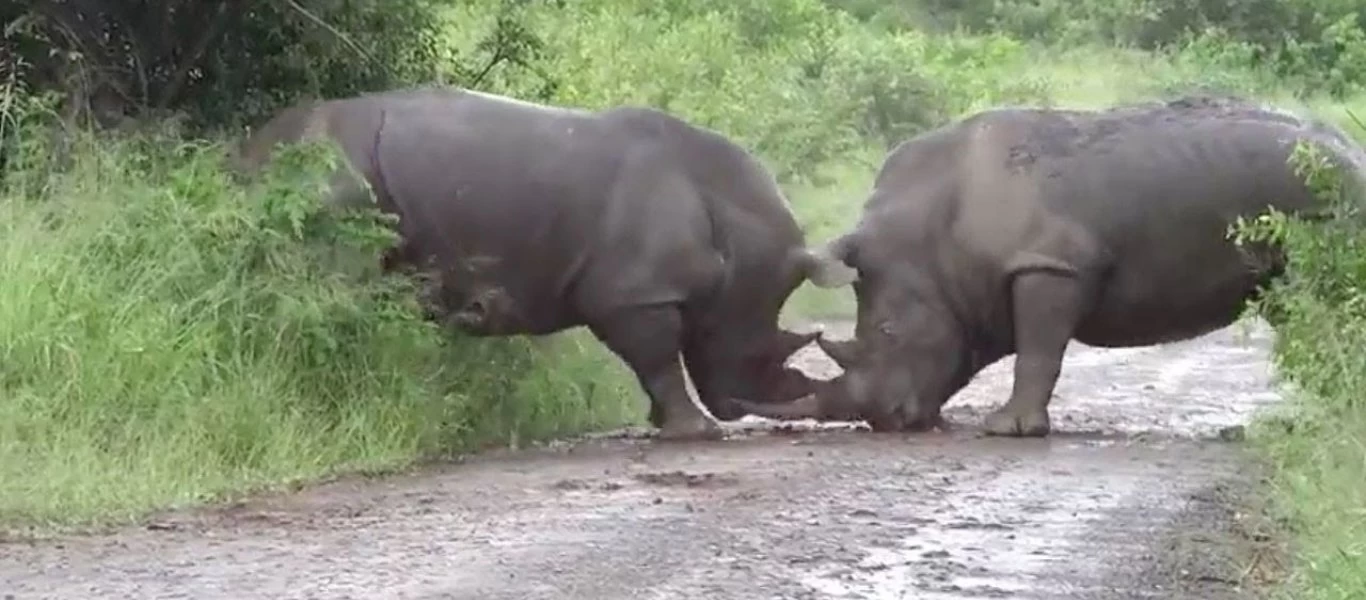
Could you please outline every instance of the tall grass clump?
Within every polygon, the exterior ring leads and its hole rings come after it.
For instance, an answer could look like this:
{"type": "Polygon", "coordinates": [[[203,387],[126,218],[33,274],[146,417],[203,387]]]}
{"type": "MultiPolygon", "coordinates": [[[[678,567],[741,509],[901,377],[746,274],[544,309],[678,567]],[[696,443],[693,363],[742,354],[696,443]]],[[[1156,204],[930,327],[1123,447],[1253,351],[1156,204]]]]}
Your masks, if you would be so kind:
{"type": "Polygon", "coordinates": [[[356,469],[383,468],[478,446],[618,424],[640,411],[635,390],[615,363],[601,348],[562,337],[548,350],[517,339],[472,339],[448,335],[422,319],[407,279],[377,274],[375,256],[392,234],[378,214],[338,214],[321,209],[318,195],[334,155],[305,145],[286,152],[258,185],[238,186],[222,171],[222,146],[159,134],[99,137],[68,131],[64,152],[53,152],[45,104],[12,93],[8,95],[6,164],[0,210],[0,526],[59,525],[132,517],[147,509],[201,501],[232,491],[356,469]]]}
{"type": "MultiPolygon", "coordinates": [[[[1278,331],[1273,354],[1279,377],[1291,385],[1289,404],[1260,419],[1255,430],[1258,449],[1272,467],[1271,482],[1277,516],[1291,534],[1293,565],[1292,574],[1281,590],[1285,597],[1306,600],[1345,600],[1366,595],[1366,351],[1366,246],[1366,223],[1360,177],[1366,175],[1330,168],[1320,148],[1304,145],[1291,160],[1332,209],[1329,219],[1290,218],[1274,212],[1241,227],[1243,240],[1278,240],[1289,250],[1288,278],[1276,285],[1255,307],[1273,320],[1278,331]]],[[[1359,151],[1357,169],[1366,169],[1366,152],[1359,151]]],[[[1366,140],[1366,128],[1360,128],[1358,138],[1366,140]]]]}

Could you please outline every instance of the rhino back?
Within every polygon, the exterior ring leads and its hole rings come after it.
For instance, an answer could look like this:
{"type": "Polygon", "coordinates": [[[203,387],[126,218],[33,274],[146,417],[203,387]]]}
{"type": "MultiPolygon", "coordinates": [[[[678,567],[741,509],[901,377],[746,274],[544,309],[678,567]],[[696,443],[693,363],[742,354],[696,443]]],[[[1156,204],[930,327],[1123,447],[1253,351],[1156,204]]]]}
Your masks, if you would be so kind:
{"type": "Polygon", "coordinates": [[[699,253],[697,245],[709,242],[707,215],[685,174],[679,171],[660,145],[598,114],[548,107],[474,93],[437,91],[402,96],[385,105],[379,145],[379,176],[397,208],[406,245],[416,256],[431,257],[462,286],[496,287],[511,302],[505,309],[528,330],[542,333],[577,323],[625,305],[681,301],[707,274],[709,253],[699,253]],[[473,271],[465,267],[481,260],[496,267],[473,271]]]}
{"type": "Polygon", "coordinates": [[[774,321],[787,296],[806,276],[801,253],[805,245],[804,234],[785,195],[771,172],[749,151],[717,132],[651,109],[630,108],[613,110],[614,116],[633,122],[634,126],[657,131],[668,143],[676,160],[688,174],[705,206],[709,220],[711,246],[724,264],[721,284],[726,292],[717,296],[707,307],[706,314],[716,320],[752,322],[757,319],[774,321]]]}
{"type": "Polygon", "coordinates": [[[923,176],[916,185],[932,179],[953,181],[953,193],[897,200],[901,204],[932,202],[954,207],[942,213],[972,234],[965,242],[991,245],[992,256],[1010,251],[1038,232],[1031,230],[1040,219],[1065,221],[1082,228],[1113,254],[1149,253],[1162,240],[1179,254],[1183,243],[1224,247],[1223,231],[1237,215],[1249,215],[1270,206],[1293,211],[1313,208],[1315,201],[1286,161],[1297,138],[1323,138],[1310,127],[1282,115],[1183,113],[1151,109],[1143,113],[1030,110],[987,112],[953,130],[962,145],[955,168],[941,169],[937,178],[923,176]]]}
{"type": "Polygon", "coordinates": [[[1003,115],[992,123],[996,132],[981,139],[992,142],[973,149],[968,192],[960,198],[975,221],[1007,221],[986,229],[978,224],[973,231],[1001,234],[995,242],[985,242],[996,261],[1010,260],[1010,252],[1047,247],[1058,232],[1077,232],[1067,251],[1054,256],[1104,273],[1097,308],[1078,333],[1081,340],[1102,346],[1153,343],[1195,335],[1227,323],[1253,288],[1279,273],[1283,266],[1276,253],[1258,255],[1238,249],[1226,236],[1228,226],[1239,216],[1250,217],[1270,206],[1292,212],[1314,209],[1317,203],[1287,161],[1297,138],[1334,143],[1312,124],[1287,114],[1243,106],[1167,106],[1095,112],[1037,111],[1003,115]]]}
{"type": "Polygon", "coordinates": [[[1273,205],[1284,210],[1306,210],[1314,203],[1302,181],[1287,162],[1296,139],[1313,136],[1306,128],[1268,120],[1224,118],[1216,119],[1171,119],[1141,127],[1103,121],[1088,123],[1096,135],[1075,140],[1073,154],[1044,158],[1032,173],[1050,209],[1081,220],[1110,240],[1142,223],[1160,227],[1173,220],[1193,218],[1211,225],[1273,205]]]}
{"type": "Polygon", "coordinates": [[[1176,102],[1100,111],[1001,109],[987,111],[920,135],[902,144],[887,157],[847,248],[861,264],[901,265],[901,275],[923,292],[936,295],[984,340],[1010,329],[1009,277],[1018,265],[1039,260],[1086,270],[1097,278],[1099,298],[1078,339],[1097,345],[1144,344],[1194,335],[1227,322],[1255,286],[1278,274],[1284,262],[1276,251],[1238,249],[1226,236],[1228,226],[1237,216],[1251,216],[1271,205],[1290,212],[1315,209],[1316,203],[1286,161],[1298,137],[1320,141],[1341,160],[1365,173],[1361,150],[1337,132],[1293,115],[1238,102],[1176,102]]]}

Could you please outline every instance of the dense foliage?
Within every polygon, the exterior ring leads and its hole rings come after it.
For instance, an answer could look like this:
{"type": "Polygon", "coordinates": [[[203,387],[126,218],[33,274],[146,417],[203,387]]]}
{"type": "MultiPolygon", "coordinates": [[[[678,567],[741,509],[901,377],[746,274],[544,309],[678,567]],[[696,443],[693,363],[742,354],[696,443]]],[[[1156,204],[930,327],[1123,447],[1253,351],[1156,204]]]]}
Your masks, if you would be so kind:
{"type": "Polygon", "coordinates": [[[1064,44],[1100,42],[1152,50],[1195,44],[1215,47],[1240,67],[1268,68],[1287,83],[1305,91],[1325,91],[1342,97],[1360,91],[1366,84],[1366,12],[1357,0],[904,0],[889,3],[872,0],[830,0],[834,4],[889,27],[931,26],[942,29],[961,27],[973,32],[1005,32],[1022,39],[1064,44]]]}
{"type": "Polygon", "coordinates": [[[111,2],[80,0],[38,0],[32,3],[8,2],[1,9],[12,61],[22,66],[24,76],[34,87],[59,89],[67,95],[67,110],[89,114],[102,123],[114,123],[126,116],[165,116],[168,111],[184,111],[195,123],[220,123],[260,117],[298,94],[334,95],[435,78],[445,67],[437,4],[423,0],[367,0],[299,3],[293,0],[125,0],[111,2]]]}
{"type": "MultiPolygon", "coordinates": [[[[387,234],[375,222],[335,220],[307,202],[327,157],[302,151],[277,165],[270,180],[249,188],[234,187],[219,171],[221,140],[296,99],[428,83],[454,83],[533,100],[595,108],[626,103],[654,105],[720,131],[757,151],[783,180],[811,240],[820,240],[849,225],[883,151],[909,136],[974,110],[1006,104],[1097,106],[1200,89],[1259,95],[1351,125],[1345,106],[1366,116],[1366,12],[1350,0],[641,0],[12,0],[0,3],[4,26],[0,68],[0,476],[0,523],[10,526],[123,518],[151,508],[346,470],[390,467],[468,448],[639,421],[645,401],[619,363],[585,335],[556,336],[550,344],[445,337],[418,318],[405,283],[356,266],[387,234]]],[[[1291,249],[1292,277],[1267,300],[1285,311],[1276,350],[1280,373],[1298,388],[1289,411],[1258,430],[1285,525],[1297,535],[1292,598],[1357,598],[1366,587],[1366,532],[1358,511],[1366,499],[1366,365],[1357,349],[1366,346],[1366,252],[1357,220],[1318,223],[1272,220],[1291,249]]],[[[801,289],[788,312],[849,311],[849,295],[801,289]]]]}

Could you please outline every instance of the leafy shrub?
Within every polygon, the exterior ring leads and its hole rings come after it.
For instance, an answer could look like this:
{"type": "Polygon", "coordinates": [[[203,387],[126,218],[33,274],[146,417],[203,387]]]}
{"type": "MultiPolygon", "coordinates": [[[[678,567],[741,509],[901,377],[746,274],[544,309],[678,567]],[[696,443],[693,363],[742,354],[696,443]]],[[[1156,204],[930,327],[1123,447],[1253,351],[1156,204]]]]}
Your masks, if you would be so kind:
{"type": "Polygon", "coordinates": [[[435,81],[477,85],[494,70],[529,78],[539,76],[547,89],[553,89],[554,80],[535,68],[541,45],[518,18],[519,0],[502,0],[486,9],[495,23],[465,57],[451,52],[445,2],[437,0],[349,0],[341,2],[154,0],[113,0],[99,3],[40,0],[30,3],[0,3],[0,21],[7,23],[5,69],[12,73],[22,69],[33,91],[59,90],[67,97],[63,109],[71,116],[87,113],[102,125],[118,125],[126,118],[188,116],[189,133],[203,133],[202,127],[254,123],[302,97],[332,97],[435,81]]]}
{"type": "MultiPolygon", "coordinates": [[[[820,169],[860,151],[871,140],[887,146],[964,111],[997,102],[1029,102],[1046,96],[1038,83],[1001,75],[1026,66],[1025,46],[1003,36],[960,38],[906,31],[893,36],[871,31],[843,12],[826,7],[817,0],[784,0],[780,2],[648,2],[632,0],[585,0],[568,8],[547,4],[526,5],[517,14],[545,45],[538,69],[556,76],[555,93],[540,98],[558,104],[596,108],[625,104],[651,105],[721,132],[762,155],[783,180],[821,179],[820,169]]],[[[456,53],[468,56],[483,33],[493,26],[492,1],[453,8],[446,19],[463,24],[464,35],[453,45],[456,53]]],[[[534,97],[540,85],[532,79],[491,78],[485,89],[520,97],[534,97]]]]}
{"type": "MultiPolygon", "coordinates": [[[[876,8],[864,6],[860,11],[869,18],[890,19],[904,28],[921,27],[943,30],[961,27],[974,32],[1005,32],[1023,39],[1066,45],[1094,42],[1135,46],[1149,50],[1183,45],[1193,39],[1209,34],[1253,49],[1242,68],[1269,66],[1278,76],[1294,80],[1307,91],[1324,91],[1343,98],[1366,86],[1366,60],[1366,12],[1353,0],[909,0],[876,8]]],[[[839,4],[853,4],[853,0],[844,0],[839,4]]]]}
{"type": "MultiPolygon", "coordinates": [[[[393,235],[378,214],[323,211],[316,200],[336,156],[305,145],[284,153],[261,184],[246,189],[234,185],[221,169],[222,146],[146,135],[98,139],[76,135],[70,164],[59,169],[22,153],[16,162],[44,175],[30,178],[18,170],[0,198],[0,474],[0,522],[43,520],[70,522],[188,501],[242,487],[357,468],[385,467],[495,441],[513,441],[623,422],[637,413],[638,392],[612,357],[599,347],[565,339],[545,350],[522,339],[472,339],[441,332],[421,317],[408,279],[376,273],[376,253],[393,235]]],[[[8,122],[42,122],[28,115],[8,122]]],[[[36,130],[22,138],[44,140],[36,130]]]]}
{"type": "MultiPolygon", "coordinates": [[[[1333,600],[1359,597],[1366,584],[1366,523],[1360,517],[1360,508],[1366,500],[1366,389],[1366,355],[1360,351],[1366,339],[1366,223],[1362,211],[1366,196],[1349,173],[1329,168],[1321,151],[1303,145],[1292,158],[1294,165],[1331,206],[1330,218],[1308,220],[1273,212],[1234,230],[1242,240],[1283,242],[1288,251],[1288,277],[1277,284],[1253,308],[1273,319],[1278,332],[1273,353],[1278,375],[1292,386],[1292,402],[1284,410],[1264,416],[1258,424],[1256,439],[1272,470],[1278,516],[1296,538],[1294,572],[1285,589],[1292,597],[1333,600]]],[[[1359,131],[1366,139],[1366,126],[1359,131]]]]}

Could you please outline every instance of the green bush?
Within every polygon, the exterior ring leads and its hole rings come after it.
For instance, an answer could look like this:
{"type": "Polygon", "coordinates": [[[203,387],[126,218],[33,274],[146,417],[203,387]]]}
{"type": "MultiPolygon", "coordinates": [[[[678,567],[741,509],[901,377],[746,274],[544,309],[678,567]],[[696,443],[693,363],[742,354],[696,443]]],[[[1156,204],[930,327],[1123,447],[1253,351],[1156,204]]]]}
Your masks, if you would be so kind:
{"type": "MultiPolygon", "coordinates": [[[[536,96],[542,85],[535,79],[489,78],[485,89],[521,97],[541,97],[553,103],[594,108],[626,104],[652,105],[722,132],[759,153],[784,181],[823,180],[820,170],[862,150],[870,141],[886,146],[970,109],[992,104],[1041,101],[1046,93],[1036,83],[1000,75],[1025,69],[1028,58],[1025,46],[1004,36],[947,37],[906,30],[890,36],[871,31],[844,12],[830,9],[816,0],[784,0],[780,2],[646,2],[642,0],[586,0],[565,8],[550,4],[532,4],[519,10],[518,15],[544,44],[544,57],[537,68],[558,78],[553,95],[536,96]]],[[[493,1],[487,0],[452,8],[446,19],[463,24],[464,34],[454,44],[454,53],[468,56],[495,23],[493,1]]]]}
{"type": "MultiPolygon", "coordinates": [[[[1288,278],[1275,285],[1254,308],[1275,319],[1278,331],[1273,355],[1279,377],[1292,387],[1291,404],[1261,418],[1256,429],[1259,449],[1270,464],[1278,518],[1294,536],[1295,570],[1284,591],[1294,598],[1334,600],[1360,597],[1366,589],[1366,522],[1361,512],[1366,500],[1366,355],[1360,351],[1366,343],[1366,221],[1363,217],[1363,188],[1351,186],[1350,174],[1327,168],[1321,152],[1312,152],[1307,145],[1291,159],[1315,189],[1331,202],[1332,218],[1320,220],[1297,219],[1274,213],[1240,227],[1237,233],[1246,240],[1279,240],[1289,250],[1288,278]]],[[[1360,168],[1366,168],[1366,152],[1362,153],[1360,168]]],[[[1366,139],[1366,126],[1359,131],[1366,139]]]]}
{"type": "Polygon", "coordinates": [[[442,64],[436,60],[441,34],[435,4],[426,0],[370,0],[303,4],[270,0],[241,2],[185,0],[117,0],[95,3],[37,0],[30,3],[5,3],[0,13],[4,18],[8,68],[22,66],[26,82],[35,90],[58,89],[69,98],[64,108],[70,112],[87,111],[100,123],[117,124],[123,117],[164,116],[181,111],[194,124],[214,125],[256,119],[301,95],[343,94],[432,78],[442,64]]]}
{"type": "Polygon", "coordinates": [[[1004,32],[1022,39],[1065,45],[1093,42],[1137,47],[1150,50],[1184,46],[1207,36],[1242,45],[1251,50],[1241,67],[1267,68],[1305,92],[1326,92],[1341,98],[1348,96],[1366,87],[1366,12],[1356,0],[905,0],[888,4],[851,0],[831,0],[835,5],[847,5],[867,19],[904,28],[927,28],[943,31],[961,27],[973,32],[1004,32]]]}
{"type": "MultiPolygon", "coordinates": [[[[75,139],[71,163],[60,169],[22,151],[0,199],[0,478],[0,522],[71,523],[186,502],[253,486],[353,469],[391,467],[418,458],[504,442],[624,423],[643,411],[634,384],[601,346],[564,336],[547,350],[518,339],[471,339],[443,334],[421,319],[407,279],[376,273],[377,249],[393,235],[377,220],[322,211],[316,200],[331,155],[302,148],[285,154],[259,186],[237,188],[221,170],[222,146],[153,136],[93,139],[82,134],[75,139]]],[[[37,118],[7,119],[33,127],[37,118]]],[[[34,129],[23,139],[47,139],[34,129]]]]}

